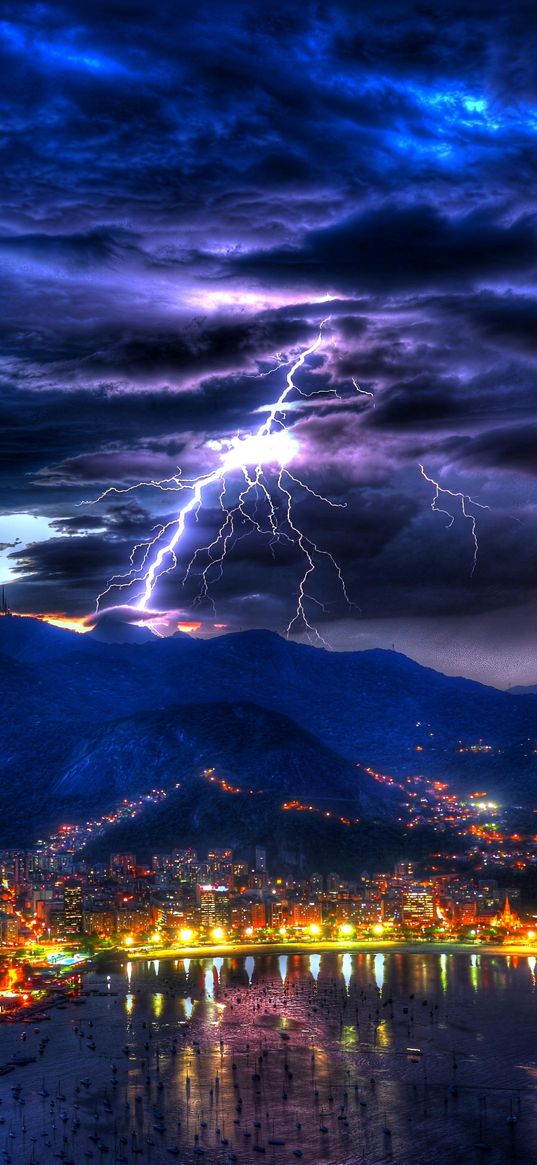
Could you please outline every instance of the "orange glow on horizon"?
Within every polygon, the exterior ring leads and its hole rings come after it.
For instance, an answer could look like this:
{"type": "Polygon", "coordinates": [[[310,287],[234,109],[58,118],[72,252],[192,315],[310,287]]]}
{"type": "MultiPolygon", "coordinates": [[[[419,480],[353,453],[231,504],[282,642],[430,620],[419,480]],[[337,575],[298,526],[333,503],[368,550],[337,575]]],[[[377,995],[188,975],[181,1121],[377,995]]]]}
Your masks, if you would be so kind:
{"type": "MultiPolygon", "coordinates": [[[[83,616],[70,616],[63,612],[48,612],[44,613],[32,612],[19,612],[13,611],[14,617],[34,619],[64,629],[72,631],[78,634],[84,634],[94,630],[96,624],[91,621],[91,615],[83,616]]],[[[175,624],[177,630],[184,633],[196,633],[203,629],[203,623],[199,621],[181,620],[175,624]]],[[[216,623],[212,625],[215,630],[227,630],[228,624],[216,623]]]]}
{"type": "Polygon", "coordinates": [[[90,617],[88,616],[81,617],[69,616],[62,612],[50,613],[24,613],[14,612],[14,617],[27,618],[31,618],[81,634],[84,634],[94,629],[94,624],[88,621],[90,617]]]}

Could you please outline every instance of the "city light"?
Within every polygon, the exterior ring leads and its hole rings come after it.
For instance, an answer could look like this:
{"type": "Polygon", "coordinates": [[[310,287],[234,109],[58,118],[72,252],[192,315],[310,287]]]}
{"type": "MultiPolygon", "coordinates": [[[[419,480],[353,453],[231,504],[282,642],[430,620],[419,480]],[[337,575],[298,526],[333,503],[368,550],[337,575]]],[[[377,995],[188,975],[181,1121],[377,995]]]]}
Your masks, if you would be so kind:
{"type": "Polygon", "coordinates": [[[215,926],[211,931],[211,937],[217,941],[222,941],[225,937],[225,933],[224,929],[220,926],[215,926]]]}
{"type": "Polygon", "coordinates": [[[182,928],[179,932],[179,937],[182,943],[188,943],[192,941],[194,937],[194,931],[190,928],[182,928]]]}
{"type": "Polygon", "coordinates": [[[373,933],[376,935],[382,935],[384,932],[384,927],[382,923],[378,922],[373,927],[373,933]]]}
{"type": "Polygon", "coordinates": [[[316,937],[321,933],[321,929],[319,925],[315,923],[311,923],[309,927],[309,932],[312,936],[316,937]]]}

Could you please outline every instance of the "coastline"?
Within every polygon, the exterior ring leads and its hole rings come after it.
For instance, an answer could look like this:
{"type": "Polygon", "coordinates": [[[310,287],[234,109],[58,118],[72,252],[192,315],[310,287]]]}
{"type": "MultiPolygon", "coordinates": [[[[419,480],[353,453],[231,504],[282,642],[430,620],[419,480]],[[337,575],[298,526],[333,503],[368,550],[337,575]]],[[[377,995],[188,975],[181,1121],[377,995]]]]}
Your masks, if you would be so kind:
{"type": "Polygon", "coordinates": [[[120,954],[128,961],[155,959],[198,959],[220,957],[267,955],[328,953],[333,952],[344,954],[356,952],[418,954],[445,953],[506,955],[527,956],[537,956],[537,942],[523,945],[514,942],[502,944],[447,942],[410,942],[384,939],[376,940],[303,942],[299,940],[279,943],[218,943],[199,946],[173,946],[162,948],[129,949],[119,947],[97,954],[120,954]]]}

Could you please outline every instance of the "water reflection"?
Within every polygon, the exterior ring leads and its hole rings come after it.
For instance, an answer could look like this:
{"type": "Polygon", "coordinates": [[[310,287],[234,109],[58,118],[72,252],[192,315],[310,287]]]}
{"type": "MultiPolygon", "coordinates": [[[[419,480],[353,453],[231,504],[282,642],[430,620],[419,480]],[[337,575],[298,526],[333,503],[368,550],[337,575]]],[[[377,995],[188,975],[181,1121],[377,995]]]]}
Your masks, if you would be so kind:
{"type": "Polygon", "coordinates": [[[385,958],[384,954],[380,953],[374,957],[374,968],[373,972],[377,987],[381,993],[384,983],[384,974],[385,958]]]}
{"type": "Polygon", "coordinates": [[[470,958],[470,980],[474,991],[478,991],[479,981],[479,962],[477,954],[472,954],[470,958]]]}
{"type": "Polygon", "coordinates": [[[209,1000],[214,999],[215,989],[215,982],[213,966],[209,965],[205,970],[204,981],[204,989],[205,997],[209,1000]]]}
{"type": "MultiPolygon", "coordinates": [[[[533,1035],[537,965],[535,954],[510,961],[500,955],[424,950],[413,956],[397,950],[376,951],[374,945],[362,951],[308,951],[302,954],[255,954],[161,962],[158,985],[153,964],[135,963],[126,976],[124,962],[112,983],[114,999],[105,995],[103,974],[94,997],[87,995],[85,1015],[106,1007],[106,1024],[95,1024],[98,1053],[71,1071],[91,1078],[96,1088],[86,1126],[91,1129],[95,1109],[100,1103],[99,1132],[109,1118],[110,1162],[116,1139],[127,1138],[117,1157],[136,1161],[134,1150],[143,1146],[139,1159],[158,1165],[177,1144],[177,1160],[192,1161],[203,1154],[206,1165],[252,1165],[256,1143],[269,1165],[286,1165],[297,1148],[308,1164],[339,1165],[356,1161],[403,1165],[428,1165],[434,1152],[439,1161],[476,1161],[476,1141],[489,1145],[488,1165],[505,1165],[505,1161],[537,1161],[537,1102],[531,1089],[537,1072],[533,1035]],[[108,1118],[99,1099],[107,1091],[110,1061],[118,1063],[115,1109],[108,1118]],[[165,1118],[166,1140],[155,1148],[155,1105],[165,1118]],[[127,1016],[129,1055],[122,1057],[127,1016]],[[509,1124],[511,1097],[518,1125],[509,1124]],[[516,1089],[522,1091],[522,1112],[516,1108],[516,1089]],[[384,1130],[388,1126],[393,1138],[393,1157],[384,1130]]],[[[71,1013],[52,1017],[52,1023],[72,1022],[71,1013]]],[[[37,1096],[41,1079],[30,1085],[37,1096]]]]}
{"type": "Polygon", "coordinates": [[[309,954],[309,967],[310,973],[314,981],[317,982],[320,973],[321,961],[321,954],[309,954]]]}
{"type": "Polygon", "coordinates": [[[350,954],[347,953],[342,956],[341,967],[342,974],[347,992],[348,992],[352,975],[352,958],[350,954]]]}

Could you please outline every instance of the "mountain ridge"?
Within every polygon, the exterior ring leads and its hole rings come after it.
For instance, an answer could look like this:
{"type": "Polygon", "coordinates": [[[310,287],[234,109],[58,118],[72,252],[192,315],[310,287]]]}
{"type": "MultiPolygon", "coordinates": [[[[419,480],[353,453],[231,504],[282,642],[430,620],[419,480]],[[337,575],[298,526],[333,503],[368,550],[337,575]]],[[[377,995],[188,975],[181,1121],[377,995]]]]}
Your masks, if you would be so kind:
{"type": "MultiPolygon", "coordinates": [[[[333,771],[360,763],[401,776],[418,772],[449,781],[456,790],[481,787],[503,799],[533,797],[537,768],[533,745],[537,732],[535,701],[427,669],[401,654],[375,649],[365,652],[332,653],[308,645],[293,643],[267,631],[238,632],[199,641],[186,635],[146,643],[110,644],[17,617],[0,620],[0,665],[4,694],[0,707],[0,761],[4,794],[0,796],[0,839],[37,826],[46,805],[67,791],[66,777],[86,755],[85,780],[99,786],[99,772],[114,762],[120,783],[128,780],[127,753],[111,743],[121,721],[125,725],[130,753],[147,750],[156,723],[163,738],[178,709],[243,705],[257,708],[259,717],[273,717],[272,733],[281,733],[281,716],[292,726],[284,734],[307,754],[306,737],[331,754],[333,771]],[[490,746],[487,752],[475,754],[470,746],[481,738],[490,746]],[[107,762],[103,739],[111,742],[107,762]]],[[[210,759],[212,734],[207,719],[198,752],[205,765],[210,759]]],[[[255,740],[250,736],[245,739],[255,765],[255,740]]],[[[159,768],[151,766],[151,781],[159,782],[159,768]]],[[[236,757],[243,747],[235,735],[236,757]]]]}

